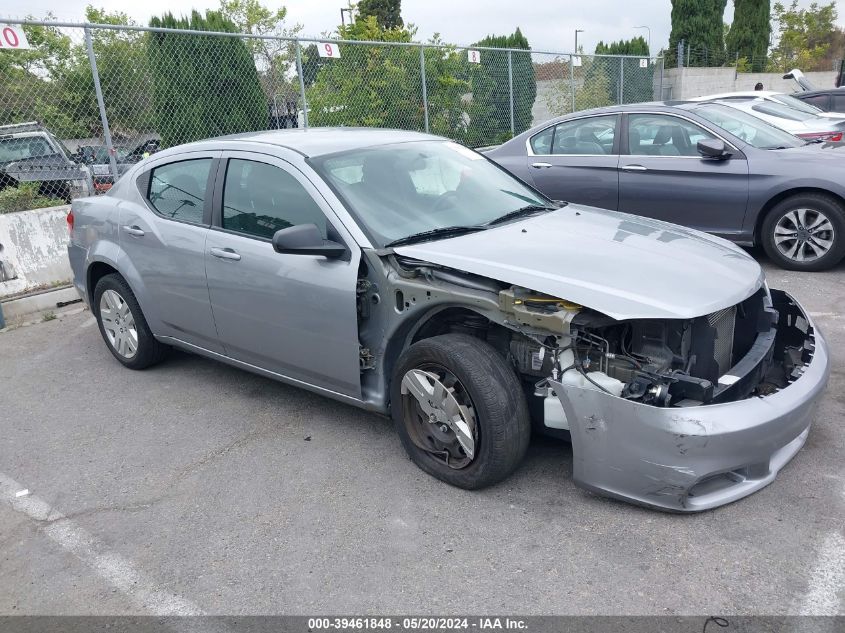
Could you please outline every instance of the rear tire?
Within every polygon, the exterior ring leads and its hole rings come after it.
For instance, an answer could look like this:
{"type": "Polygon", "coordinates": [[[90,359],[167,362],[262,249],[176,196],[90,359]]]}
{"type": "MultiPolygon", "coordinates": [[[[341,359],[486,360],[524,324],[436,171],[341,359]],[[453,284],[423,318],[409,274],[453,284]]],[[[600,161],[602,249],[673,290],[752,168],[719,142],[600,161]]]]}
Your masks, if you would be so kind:
{"type": "Polygon", "coordinates": [[[102,336],[109,350],[116,359],[128,368],[138,370],[147,368],[160,362],[167,354],[169,348],[156,340],[149,328],[135,296],[124,279],[119,274],[110,274],[101,278],[96,285],[92,307],[102,336]]]}
{"type": "Polygon", "coordinates": [[[768,256],[781,268],[799,271],[823,271],[835,266],[845,255],[845,208],[841,202],[831,196],[820,193],[805,193],[790,197],[774,206],[765,217],[761,229],[761,242],[768,256]]]}
{"type": "Polygon", "coordinates": [[[402,354],[394,370],[391,385],[391,413],[401,441],[410,458],[425,472],[452,485],[467,489],[478,489],[501,481],[513,472],[523,459],[529,443],[531,428],[525,396],[515,372],[489,344],[477,338],[461,334],[447,334],[416,342],[402,354]],[[446,386],[445,398],[455,406],[437,406],[424,410],[428,405],[415,395],[414,379],[422,387],[423,401],[438,403],[438,386],[446,386]],[[471,431],[471,456],[465,449],[466,437],[461,435],[459,427],[462,420],[471,431]],[[455,417],[460,419],[449,429],[455,417]]]}

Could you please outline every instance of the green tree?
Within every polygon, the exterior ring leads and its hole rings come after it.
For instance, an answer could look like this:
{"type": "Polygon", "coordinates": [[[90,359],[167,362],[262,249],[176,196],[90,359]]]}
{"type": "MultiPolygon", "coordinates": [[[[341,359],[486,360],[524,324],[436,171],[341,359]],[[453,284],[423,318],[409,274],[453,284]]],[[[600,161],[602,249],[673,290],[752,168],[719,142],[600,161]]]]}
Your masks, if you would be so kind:
{"type": "Polygon", "coordinates": [[[761,72],[765,69],[771,31],[770,16],[770,0],[734,0],[734,16],[726,37],[726,46],[728,57],[738,59],[743,57],[754,71],[761,72]]]}
{"type": "Polygon", "coordinates": [[[283,5],[276,9],[271,9],[261,4],[260,0],[220,0],[219,12],[227,19],[233,23],[239,32],[256,36],[244,38],[244,42],[253,55],[266,96],[271,101],[280,94],[290,97],[297,94],[298,88],[289,76],[289,71],[295,57],[294,44],[284,39],[267,39],[267,36],[285,38],[297,36],[303,28],[301,24],[286,25],[287,10],[283,5]]]}
{"type": "Polygon", "coordinates": [[[653,76],[654,68],[649,61],[644,69],[638,61],[649,58],[648,42],[641,35],[629,40],[622,40],[606,44],[601,41],[596,45],[595,51],[596,55],[637,56],[641,57],[617,59],[619,58],[597,57],[593,58],[585,69],[585,84],[595,81],[597,73],[602,73],[606,78],[606,83],[612,103],[629,103],[645,101],[653,98],[653,76]],[[620,93],[620,80],[622,89],[620,93]]]}
{"type": "MultiPolygon", "coordinates": [[[[472,121],[472,128],[481,135],[471,143],[484,145],[502,142],[511,136],[510,107],[511,101],[511,90],[509,76],[509,52],[496,50],[481,50],[480,64],[476,65],[471,74],[472,88],[472,99],[469,115],[472,121]]],[[[525,53],[514,51],[510,53],[513,84],[513,104],[514,134],[518,134],[530,127],[532,122],[532,110],[537,90],[529,43],[518,27],[513,34],[502,36],[489,36],[477,42],[475,46],[499,48],[526,49],[525,53]]]]}
{"type": "MultiPolygon", "coordinates": [[[[259,130],[267,127],[267,100],[262,90],[252,53],[239,37],[192,35],[153,31],[149,36],[148,51],[153,90],[153,106],[157,130],[165,146],[226,134],[259,130]]],[[[190,17],[175,18],[171,13],[151,19],[150,26],[207,31],[237,32],[237,27],[218,12],[208,10],[204,16],[194,10],[190,17]]]]}
{"type": "Polygon", "coordinates": [[[723,16],[727,0],[672,0],[670,41],[669,50],[673,59],[677,52],[678,43],[683,41],[685,48],[684,56],[686,57],[686,47],[690,48],[690,59],[685,61],[685,65],[721,65],[724,61],[724,31],[723,16]]]}
{"type": "Polygon", "coordinates": [[[360,0],[357,6],[358,14],[358,19],[363,19],[365,20],[371,16],[376,18],[377,22],[382,29],[387,29],[402,28],[404,25],[401,15],[401,0],[360,0]]]}
{"type": "Polygon", "coordinates": [[[774,3],[772,19],[777,25],[776,29],[778,41],[771,51],[769,67],[772,72],[785,72],[796,67],[806,71],[831,69],[831,59],[842,55],[842,32],[834,25],[838,16],[834,1],[824,5],[813,2],[807,9],[799,8],[797,0],[793,1],[787,9],[781,2],[774,3]],[[833,45],[838,47],[833,51],[833,45]]]}

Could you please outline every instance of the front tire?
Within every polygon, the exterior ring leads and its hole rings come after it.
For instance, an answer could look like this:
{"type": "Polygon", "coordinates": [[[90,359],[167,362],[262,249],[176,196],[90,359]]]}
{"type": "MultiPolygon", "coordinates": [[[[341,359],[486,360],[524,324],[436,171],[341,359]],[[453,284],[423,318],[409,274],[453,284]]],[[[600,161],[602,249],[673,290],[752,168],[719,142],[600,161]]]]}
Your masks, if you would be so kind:
{"type": "Polygon", "coordinates": [[[763,221],[761,240],[767,255],[781,268],[799,271],[821,271],[835,266],[845,255],[845,208],[840,201],[828,195],[817,193],[807,193],[793,196],[779,203],[770,210],[763,221]]]}
{"type": "Polygon", "coordinates": [[[92,307],[102,336],[108,348],[114,357],[125,366],[131,369],[144,369],[162,361],[169,348],[157,341],[150,330],[135,296],[124,279],[119,274],[110,274],[101,278],[95,287],[94,300],[92,307]]]}
{"type": "Polygon", "coordinates": [[[467,489],[483,488],[503,480],[517,468],[526,453],[530,437],[530,421],[525,396],[515,372],[489,344],[477,338],[461,334],[447,334],[416,342],[402,354],[393,373],[391,388],[391,413],[401,441],[410,458],[425,472],[452,485],[467,489]]]}

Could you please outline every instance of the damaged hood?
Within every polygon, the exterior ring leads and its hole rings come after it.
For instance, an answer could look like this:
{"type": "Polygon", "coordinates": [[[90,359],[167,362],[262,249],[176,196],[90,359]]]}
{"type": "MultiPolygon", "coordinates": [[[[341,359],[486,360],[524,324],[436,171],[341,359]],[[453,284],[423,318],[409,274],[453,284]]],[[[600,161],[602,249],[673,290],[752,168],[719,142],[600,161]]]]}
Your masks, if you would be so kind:
{"type": "Polygon", "coordinates": [[[591,308],[616,319],[653,318],[694,318],[737,304],[755,292],[764,282],[762,270],[755,260],[739,248],[722,239],[664,222],[627,214],[570,204],[559,210],[462,236],[395,248],[397,254],[531,289],[591,308]]]}

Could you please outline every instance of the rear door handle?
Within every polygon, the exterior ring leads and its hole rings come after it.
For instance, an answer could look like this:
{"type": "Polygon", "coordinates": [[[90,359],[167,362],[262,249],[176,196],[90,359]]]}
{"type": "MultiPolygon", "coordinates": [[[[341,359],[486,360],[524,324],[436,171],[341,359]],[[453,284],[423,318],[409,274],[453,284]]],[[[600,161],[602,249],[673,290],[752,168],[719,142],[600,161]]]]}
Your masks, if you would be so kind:
{"type": "Polygon", "coordinates": [[[534,162],[536,163],[532,163],[532,167],[536,169],[540,169],[551,168],[552,164],[544,162],[534,162]]]}
{"type": "Polygon", "coordinates": [[[219,258],[224,259],[235,261],[241,260],[241,255],[236,252],[230,248],[226,248],[212,247],[210,250],[211,255],[219,258]]]}
{"type": "Polygon", "coordinates": [[[122,227],[125,233],[135,237],[143,237],[146,233],[136,225],[129,226],[127,225],[122,227]]]}
{"type": "Polygon", "coordinates": [[[622,169],[626,171],[647,171],[647,168],[644,166],[636,164],[632,164],[630,165],[626,165],[622,166],[622,169]]]}

